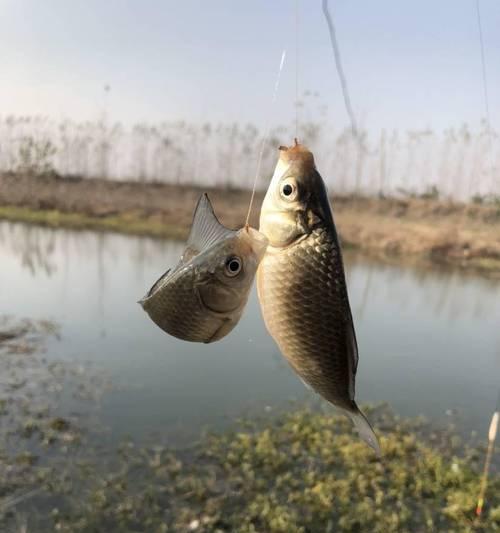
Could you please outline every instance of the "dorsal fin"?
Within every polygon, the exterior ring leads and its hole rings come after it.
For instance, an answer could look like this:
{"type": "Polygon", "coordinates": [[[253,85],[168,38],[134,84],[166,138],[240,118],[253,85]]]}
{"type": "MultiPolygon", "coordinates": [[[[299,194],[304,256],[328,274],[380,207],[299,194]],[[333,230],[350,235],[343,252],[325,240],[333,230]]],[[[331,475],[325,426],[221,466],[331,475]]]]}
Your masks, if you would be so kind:
{"type": "Polygon", "coordinates": [[[215,214],[211,203],[206,193],[204,193],[199,200],[194,213],[192,226],[188,240],[185,255],[192,257],[204,251],[214,244],[225,238],[235,235],[237,232],[227,228],[220,223],[215,214]]]}

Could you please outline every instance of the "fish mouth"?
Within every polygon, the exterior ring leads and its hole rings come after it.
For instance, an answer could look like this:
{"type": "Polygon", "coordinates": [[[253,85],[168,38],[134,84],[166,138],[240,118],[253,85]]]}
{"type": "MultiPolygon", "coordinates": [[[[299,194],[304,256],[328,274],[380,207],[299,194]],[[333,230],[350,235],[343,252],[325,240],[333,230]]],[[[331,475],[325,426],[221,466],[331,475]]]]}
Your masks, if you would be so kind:
{"type": "Polygon", "coordinates": [[[256,256],[259,262],[265,254],[269,242],[268,238],[264,234],[257,230],[248,226],[246,226],[239,231],[243,239],[248,242],[253,252],[256,256]]]}

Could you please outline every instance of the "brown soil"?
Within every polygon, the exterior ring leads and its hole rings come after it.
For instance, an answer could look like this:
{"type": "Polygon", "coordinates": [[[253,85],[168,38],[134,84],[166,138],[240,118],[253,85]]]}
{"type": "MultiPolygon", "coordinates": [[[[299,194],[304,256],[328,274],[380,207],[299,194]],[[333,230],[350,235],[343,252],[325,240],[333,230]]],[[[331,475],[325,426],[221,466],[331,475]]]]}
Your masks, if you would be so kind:
{"type": "MultiPolygon", "coordinates": [[[[180,186],[152,183],[144,184],[136,182],[121,182],[97,179],[62,178],[57,176],[38,176],[2,175],[0,179],[0,205],[26,207],[37,210],[56,210],[66,213],[77,213],[94,217],[104,217],[127,213],[135,213],[140,217],[164,222],[168,225],[174,224],[187,231],[192,221],[193,210],[200,195],[204,192],[208,193],[216,211],[224,223],[230,226],[239,226],[244,218],[250,195],[248,192],[210,190],[189,186],[180,186]]],[[[261,197],[256,197],[256,203],[260,204],[261,197]]]]}
{"type": "MultiPolygon", "coordinates": [[[[431,199],[416,198],[388,199],[353,197],[335,197],[332,202],[337,225],[344,245],[354,246],[372,254],[409,260],[437,261],[486,271],[500,276],[500,205],[459,204],[431,199]]],[[[245,218],[250,196],[249,191],[206,189],[197,187],[135,182],[117,182],[94,179],[63,178],[55,176],[2,175],[0,179],[0,206],[27,209],[32,212],[44,211],[54,213],[80,215],[81,227],[99,227],[99,219],[103,221],[102,227],[127,232],[185,237],[190,226],[194,207],[201,193],[207,191],[222,222],[230,227],[241,227],[245,218]],[[103,223],[112,219],[113,225],[103,223]],[[157,228],[170,228],[159,232],[157,228]]],[[[258,214],[263,194],[257,193],[251,220],[251,225],[258,226],[258,214]]],[[[16,219],[21,216],[0,210],[0,217],[16,219]]],[[[78,225],[72,217],[72,226],[78,225]]]]}

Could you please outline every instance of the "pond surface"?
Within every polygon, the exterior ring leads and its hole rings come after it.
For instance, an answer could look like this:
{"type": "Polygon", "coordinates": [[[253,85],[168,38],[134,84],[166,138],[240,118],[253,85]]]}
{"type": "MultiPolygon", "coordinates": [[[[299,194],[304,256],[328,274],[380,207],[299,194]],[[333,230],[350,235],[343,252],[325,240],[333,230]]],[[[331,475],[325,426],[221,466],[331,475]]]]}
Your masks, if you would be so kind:
{"type": "MultiPolygon", "coordinates": [[[[0,226],[0,314],[55,320],[61,325],[61,339],[49,342],[48,358],[93,362],[118,385],[102,399],[101,416],[115,438],[129,435],[138,438],[160,431],[174,444],[186,443],[199,434],[201,427],[219,428],[238,415],[268,413],[287,408],[291,401],[324,404],[293,374],[265,330],[254,292],[243,318],[231,335],[212,345],[191,344],[168,336],[153,324],[137,302],[164,270],[176,263],[184,245],[180,243],[131,236],[59,230],[2,222],[0,226]]],[[[423,415],[440,423],[451,418],[463,432],[486,431],[494,408],[500,379],[500,282],[446,270],[418,270],[379,263],[348,252],[345,257],[350,295],[360,349],[357,389],[357,402],[387,402],[399,415],[423,415]]]]}

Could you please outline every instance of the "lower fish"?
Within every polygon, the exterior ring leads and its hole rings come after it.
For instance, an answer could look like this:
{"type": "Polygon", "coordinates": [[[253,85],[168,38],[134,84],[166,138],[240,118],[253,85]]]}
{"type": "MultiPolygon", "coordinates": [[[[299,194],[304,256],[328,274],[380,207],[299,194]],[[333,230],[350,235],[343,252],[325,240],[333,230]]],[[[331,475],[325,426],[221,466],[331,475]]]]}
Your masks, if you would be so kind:
{"type": "Polygon", "coordinates": [[[358,348],[348,296],[341,250],[324,182],[316,168],[313,155],[307,148],[297,143],[292,148],[280,147],[280,157],[262,205],[259,230],[269,239],[269,245],[257,273],[258,295],[266,327],[292,368],[306,384],[352,419],[362,439],[380,456],[380,448],[375,433],[355,401],[355,379],[358,363],[358,348]]]}
{"type": "Polygon", "coordinates": [[[186,248],[177,266],[163,274],[143,298],[139,302],[150,317],[162,330],[176,337],[187,341],[209,343],[222,339],[237,325],[245,307],[258,265],[264,254],[268,243],[267,238],[256,230],[247,226],[239,230],[231,230],[222,225],[217,218],[207,195],[203,193],[197,205],[190,234],[186,248]]]}

